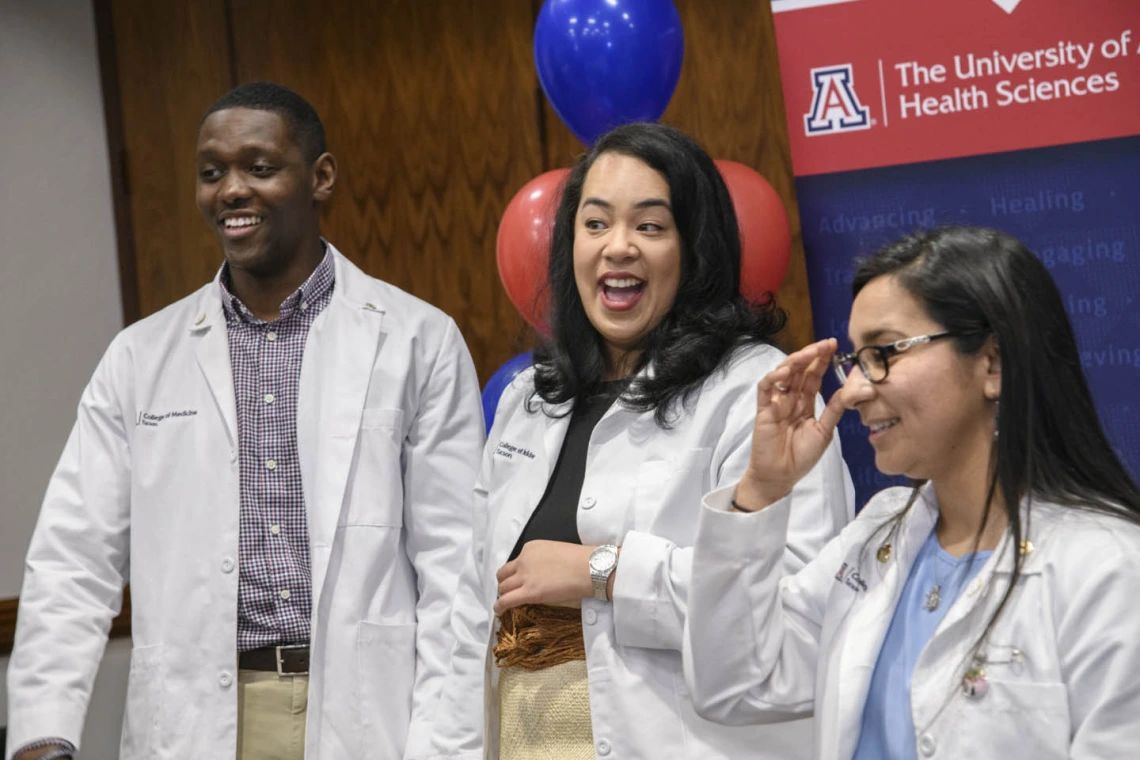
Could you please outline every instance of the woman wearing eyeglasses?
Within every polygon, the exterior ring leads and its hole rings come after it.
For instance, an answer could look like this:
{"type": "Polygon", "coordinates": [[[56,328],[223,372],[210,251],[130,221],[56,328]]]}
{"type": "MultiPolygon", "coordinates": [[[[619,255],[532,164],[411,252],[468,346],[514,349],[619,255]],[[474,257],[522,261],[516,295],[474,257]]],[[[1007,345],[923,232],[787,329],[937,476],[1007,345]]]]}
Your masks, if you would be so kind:
{"type": "Polygon", "coordinates": [[[1102,432],[1059,292],[1042,264],[1021,243],[998,231],[955,227],[904,238],[862,263],[855,277],[849,336],[857,351],[837,356],[835,340],[823,341],[792,355],[760,381],[750,463],[740,482],[706,496],[695,543],[686,645],[686,675],[698,713],[725,723],[769,722],[815,711],[815,756],[824,760],[898,760],[916,758],[1136,758],[1140,752],[1140,493],[1102,432]],[[795,484],[825,449],[845,408],[856,410],[867,426],[880,471],[912,477],[915,488],[890,488],[876,495],[849,526],[800,572],[785,577],[778,560],[795,484]],[[831,365],[844,383],[817,420],[811,401],[831,365]]]}

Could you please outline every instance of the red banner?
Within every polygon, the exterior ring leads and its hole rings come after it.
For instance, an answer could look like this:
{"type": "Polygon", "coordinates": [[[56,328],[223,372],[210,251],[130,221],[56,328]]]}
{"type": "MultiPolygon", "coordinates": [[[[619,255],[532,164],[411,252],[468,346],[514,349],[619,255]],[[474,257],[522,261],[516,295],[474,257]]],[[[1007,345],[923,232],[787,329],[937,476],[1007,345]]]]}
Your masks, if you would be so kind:
{"type": "Polygon", "coordinates": [[[772,0],[795,174],[801,176],[1080,142],[1140,134],[1140,0],[772,0]]]}

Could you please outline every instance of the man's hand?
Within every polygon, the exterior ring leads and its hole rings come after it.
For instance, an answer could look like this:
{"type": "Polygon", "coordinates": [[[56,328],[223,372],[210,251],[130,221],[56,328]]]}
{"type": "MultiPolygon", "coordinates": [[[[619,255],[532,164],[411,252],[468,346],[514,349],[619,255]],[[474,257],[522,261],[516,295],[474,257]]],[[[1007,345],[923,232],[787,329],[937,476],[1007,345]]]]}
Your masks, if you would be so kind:
{"type": "Polygon", "coordinates": [[[14,760],[37,760],[57,751],[63,749],[68,749],[65,745],[59,744],[52,744],[46,746],[24,751],[19,753],[14,756],[14,760]]]}

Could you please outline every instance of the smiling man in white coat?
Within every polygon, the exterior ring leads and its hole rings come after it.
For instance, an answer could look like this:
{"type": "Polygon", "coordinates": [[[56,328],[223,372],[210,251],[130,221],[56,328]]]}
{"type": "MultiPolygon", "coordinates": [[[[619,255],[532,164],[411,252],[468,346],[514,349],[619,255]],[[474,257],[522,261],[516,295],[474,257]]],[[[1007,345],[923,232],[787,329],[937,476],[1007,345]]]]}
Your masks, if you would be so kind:
{"type": "Polygon", "coordinates": [[[220,238],[225,259],[217,278],[196,293],[126,329],[114,340],[82,396],[75,425],[48,489],[29,552],[9,673],[9,742],[5,758],[69,757],[78,745],[94,677],[126,582],[132,589],[133,646],[120,760],[171,758],[398,758],[419,753],[451,645],[448,617],[459,571],[470,541],[469,499],[484,435],[477,381],[468,351],[453,321],[438,310],[360,271],[319,235],[320,208],[333,189],[337,170],[317,114],[298,94],[270,82],[241,85],[211,106],[201,124],[197,150],[199,207],[220,238]]]}

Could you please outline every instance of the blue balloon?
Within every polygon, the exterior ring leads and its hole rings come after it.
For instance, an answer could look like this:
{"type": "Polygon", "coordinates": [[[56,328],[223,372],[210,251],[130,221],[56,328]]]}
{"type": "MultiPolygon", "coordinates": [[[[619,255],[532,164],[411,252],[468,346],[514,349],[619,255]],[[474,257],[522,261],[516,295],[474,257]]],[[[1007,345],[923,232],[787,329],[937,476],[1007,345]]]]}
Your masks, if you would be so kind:
{"type": "Polygon", "coordinates": [[[617,125],[638,121],[657,121],[668,105],[680,76],[684,44],[680,17],[672,0],[546,0],[538,15],[534,39],[535,61],[539,80],[554,109],[573,133],[587,145],[617,125]]]}
{"type": "Polygon", "coordinates": [[[532,364],[532,352],[525,352],[510,359],[493,374],[485,386],[482,393],[482,402],[486,428],[489,432],[491,427],[501,395],[517,375],[532,364]]]}

